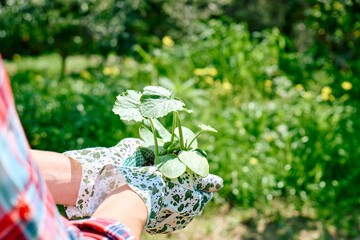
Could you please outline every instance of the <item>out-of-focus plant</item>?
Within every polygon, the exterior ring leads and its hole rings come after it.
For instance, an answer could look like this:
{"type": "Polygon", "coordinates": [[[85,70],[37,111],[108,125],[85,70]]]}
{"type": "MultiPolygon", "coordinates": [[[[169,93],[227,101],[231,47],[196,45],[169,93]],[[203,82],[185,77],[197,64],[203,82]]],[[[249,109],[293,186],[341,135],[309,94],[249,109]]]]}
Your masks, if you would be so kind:
{"type": "MultiPolygon", "coordinates": [[[[121,137],[136,136],[137,126],[124,126],[119,128],[119,121],[111,112],[111,107],[118,93],[127,89],[140,89],[147,85],[160,85],[169,89],[187,103],[189,109],[207,109],[187,116],[186,121],[190,123],[189,128],[195,128],[198,122],[216,123],[217,135],[208,137],[200,136],[201,148],[209,153],[210,170],[224,178],[225,186],[214,198],[214,204],[228,202],[233,206],[256,207],[260,212],[277,199],[292,204],[300,210],[305,206],[314,208],[319,219],[328,221],[351,232],[358,222],[360,167],[358,160],[360,156],[359,121],[359,101],[356,94],[357,88],[353,79],[355,71],[339,69],[329,58],[318,58],[308,53],[297,52],[289,40],[277,28],[251,34],[245,24],[224,23],[218,20],[213,20],[208,23],[194,23],[189,31],[193,33],[182,43],[166,40],[161,47],[146,52],[140,45],[135,45],[136,58],[110,55],[102,65],[74,71],[60,83],[53,80],[52,76],[38,71],[18,71],[13,78],[13,87],[19,113],[31,144],[36,148],[59,151],[96,145],[111,146],[121,137]]],[[[165,127],[171,127],[172,118],[164,118],[165,127]]],[[[10,64],[19,66],[26,60],[22,58],[10,64]]]]}

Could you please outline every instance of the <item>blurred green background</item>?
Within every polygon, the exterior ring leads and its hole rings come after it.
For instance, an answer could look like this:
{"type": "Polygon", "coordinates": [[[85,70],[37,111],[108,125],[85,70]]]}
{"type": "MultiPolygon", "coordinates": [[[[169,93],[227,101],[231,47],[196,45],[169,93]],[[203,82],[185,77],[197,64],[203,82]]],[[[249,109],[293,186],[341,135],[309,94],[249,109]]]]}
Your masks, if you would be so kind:
{"type": "Polygon", "coordinates": [[[127,89],[141,90],[145,85],[160,85],[169,89],[195,112],[191,115],[183,115],[185,127],[196,128],[198,123],[210,124],[220,132],[214,136],[203,135],[198,143],[209,155],[211,172],[222,176],[225,185],[199,217],[187,229],[161,237],[143,236],[149,239],[360,239],[360,107],[360,0],[354,0],[207,0],[52,0],[0,0],[0,50],[11,78],[17,109],[32,148],[61,152],[66,150],[97,146],[113,146],[122,138],[133,136],[138,137],[137,125],[121,121],[111,110],[117,94],[127,89]]]}

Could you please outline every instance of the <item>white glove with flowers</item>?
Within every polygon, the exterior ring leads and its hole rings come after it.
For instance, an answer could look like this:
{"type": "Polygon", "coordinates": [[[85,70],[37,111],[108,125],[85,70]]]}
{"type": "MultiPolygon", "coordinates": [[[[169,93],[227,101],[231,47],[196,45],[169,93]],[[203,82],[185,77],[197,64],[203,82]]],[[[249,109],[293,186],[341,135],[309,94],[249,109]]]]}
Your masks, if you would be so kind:
{"type": "Polygon", "coordinates": [[[137,167],[140,165],[148,164],[154,160],[153,152],[140,146],[144,143],[138,139],[128,138],[123,140],[113,147],[109,148],[91,148],[66,152],[64,154],[74,159],[82,164],[83,174],[76,206],[66,206],[66,212],[69,218],[91,216],[106,197],[111,192],[122,185],[127,184],[142,198],[148,209],[148,219],[144,230],[152,234],[161,233],[165,233],[176,230],[183,229],[204,207],[210,200],[212,196],[212,192],[217,191],[222,187],[222,178],[211,174],[203,178],[194,173],[189,169],[180,176],[174,179],[170,179],[166,177],[154,166],[149,166],[137,167]]]}

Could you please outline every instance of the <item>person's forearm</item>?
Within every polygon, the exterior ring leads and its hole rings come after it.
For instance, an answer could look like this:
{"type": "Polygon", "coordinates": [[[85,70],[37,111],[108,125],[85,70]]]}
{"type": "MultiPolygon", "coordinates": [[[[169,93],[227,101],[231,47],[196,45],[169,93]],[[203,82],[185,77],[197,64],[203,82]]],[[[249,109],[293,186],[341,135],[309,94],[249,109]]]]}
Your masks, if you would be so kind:
{"type": "Polygon", "coordinates": [[[130,229],[131,233],[139,240],[147,220],[147,209],[145,204],[138,194],[133,191],[127,184],[126,184],[112,191],[101,204],[92,216],[93,217],[104,217],[112,219],[118,221],[130,229]]]}
{"type": "Polygon", "coordinates": [[[54,199],[56,204],[70,205],[75,206],[77,197],[79,190],[82,175],[82,171],[81,164],[70,158],[62,154],[54,152],[34,150],[30,150],[31,155],[37,164],[39,168],[40,172],[46,183],[54,199]]]}

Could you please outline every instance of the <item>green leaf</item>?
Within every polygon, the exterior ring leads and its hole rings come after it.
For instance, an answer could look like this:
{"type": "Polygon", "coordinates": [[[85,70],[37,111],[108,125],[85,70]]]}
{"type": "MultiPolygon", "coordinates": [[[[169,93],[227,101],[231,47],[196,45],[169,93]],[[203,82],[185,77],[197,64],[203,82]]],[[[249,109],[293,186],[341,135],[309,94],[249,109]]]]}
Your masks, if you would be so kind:
{"type": "MultiPolygon", "coordinates": [[[[156,119],[152,119],[153,123],[156,130],[159,135],[164,142],[167,142],[171,140],[171,135],[167,129],[156,119]]],[[[150,124],[149,120],[145,119],[144,122],[147,126],[150,126],[150,124]]]]}
{"type": "Polygon", "coordinates": [[[154,141],[154,137],[152,132],[147,128],[145,126],[141,126],[139,129],[139,134],[141,139],[144,140],[146,146],[148,146],[155,145],[154,141]]]}
{"type": "Polygon", "coordinates": [[[184,104],[181,100],[177,99],[172,99],[170,91],[162,87],[149,86],[144,88],[143,94],[140,99],[141,104],[140,105],[140,111],[143,117],[150,118],[159,118],[164,116],[173,111],[182,111],[184,108],[184,104]]]}
{"type": "MultiPolygon", "coordinates": [[[[144,146],[149,148],[150,149],[155,152],[155,146],[153,133],[147,128],[145,126],[141,126],[139,129],[139,134],[141,139],[145,142],[144,146]]],[[[158,142],[159,151],[162,151],[163,149],[163,144],[162,142],[158,142]]]]}
{"type": "Polygon", "coordinates": [[[181,151],[178,157],[182,163],[183,163],[190,169],[202,177],[204,177],[208,176],[209,172],[209,165],[207,159],[199,153],[195,151],[181,151]]]}
{"type": "Polygon", "coordinates": [[[209,132],[213,132],[217,133],[217,130],[208,125],[200,124],[199,123],[199,128],[203,131],[209,132]]]}
{"type": "Polygon", "coordinates": [[[206,158],[207,158],[207,153],[203,150],[199,148],[196,148],[195,151],[196,151],[206,158]]]}
{"type": "Polygon", "coordinates": [[[129,121],[133,120],[137,121],[141,121],[144,119],[140,111],[140,103],[141,93],[131,90],[129,90],[125,92],[118,95],[114,105],[113,110],[114,113],[119,115],[120,119],[129,121]]]}
{"type": "Polygon", "coordinates": [[[186,170],[186,166],[179,160],[178,156],[177,156],[173,154],[168,154],[170,155],[161,156],[157,156],[155,159],[155,165],[163,175],[169,178],[176,178],[183,174],[186,170]]]}
{"type": "MultiPolygon", "coordinates": [[[[185,146],[186,146],[194,139],[195,135],[190,129],[182,126],[182,130],[185,146]]],[[[195,139],[191,146],[193,147],[191,148],[196,148],[198,147],[198,143],[196,139],[195,139]]],[[[175,134],[179,139],[179,130],[177,127],[175,130],[175,134]]]]}
{"type": "Polygon", "coordinates": [[[182,101],[173,99],[168,99],[163,97],[157,96],[143,95],[140,100],[141,101],[140,110],[142,116],[149,118],[159,118],[165,116],[171,112],[176,111],[182,111],[184,108],[184,104],[182,101]]]}
{"type": "Polygon", "coordinates": [[[168,90],[162,87],[158,86],[148,86],[143,89],[143,95],[148,95],[153,96],[164,97],[170,99],[171,95],[171,91],[168,90]]]}

